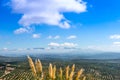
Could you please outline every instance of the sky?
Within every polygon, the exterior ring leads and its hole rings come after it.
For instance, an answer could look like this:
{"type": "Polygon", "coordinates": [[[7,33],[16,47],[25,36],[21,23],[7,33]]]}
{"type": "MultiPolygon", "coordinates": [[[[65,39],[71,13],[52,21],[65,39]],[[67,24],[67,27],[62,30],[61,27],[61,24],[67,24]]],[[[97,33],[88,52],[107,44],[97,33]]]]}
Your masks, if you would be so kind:
{"type": "Polygon", "coordinates": [[[50,51],[57,52],[73,51],[77,50],[78,51],[82,49],[89,49],[101,51],[109,51],[120,52],[120,5],[120,0],[33,0],[0,0],[0,53],[13,52],[18,53],[23,51],[23,52],[27,51],[34,52],[52,52],[50,51]]]}

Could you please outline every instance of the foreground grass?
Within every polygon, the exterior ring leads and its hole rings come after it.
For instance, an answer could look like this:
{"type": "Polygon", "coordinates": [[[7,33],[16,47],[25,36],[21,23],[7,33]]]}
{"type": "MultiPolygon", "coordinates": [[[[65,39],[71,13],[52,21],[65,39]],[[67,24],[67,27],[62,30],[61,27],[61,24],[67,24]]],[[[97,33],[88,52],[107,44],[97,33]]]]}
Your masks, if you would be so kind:
{"type": "Polygon", "coordinates": [[[36,62],[33,62],[32,57],[31,59],[28,55],[28,59],[29,63],[33,76],[35,80],[86,80],[86,77],[82,74],[84,70],[85,69],[81,69],[77,72],[75,72],[75,64],[73,64],[71,68],[68,66],[64,68],[66,69],[62,69],[61,66],[57,71],[56,65],[51,65],[53,64],[49,63],[48,71],[46,72],[44,72],[42,68],[42,64],[40,60],[38,59],[34,61],[36,62]]]}
{"type": "MultiPolygon", "coordinates": [[[[76,64],[75,66],[74,77],[73,75],[73,80],[75,80],[77,73],[76,71],[78,71],[82,68],[84,68],[84,71],[83,72],[79,79],[82,80],[83,80],[84,75],[83,75],[84,73],[86,77],[86,80],[120,80],[120,62],[117,60],[92,60],[88,59],[90,60],[84,59],[77,59],[77,58],[73,60],[62,60],[58,58],[54,59],[55,58],[50,58],[42,59],[41,57],[42,66],[43,64],[42,69],[44,80],[50,80],[49,75],[49,71],[48,66],[49,68],[50,63],[52,63],[52,66],[53,68],[55,64],[56,66],[56,75],[57,73],[55,80],[61,80],[60,77],[60,66],[61,68],[63,80],[66,80],[66,66],[70,65],[69,66],[69,76],[70,76],[72,64],[76,64]]],[[[2,67],[3,66],[6,64],[11,64],[11,67],[14,68],[15,68],[15,70],[8,74],[4,76],[2,76],[4,73],[5,69],[1,70],[0,71],[1,77],[0,75],[0,80],[35,80],[35,79],[31,70],[30,66],[28,66],[29,64],[27,57],[25,60],[23,59],[22,58],[20,62],[14,62],[14,61],[12,62],[0,63],[2,67]]],[[[34,64],[35,68],[36,67],[35,62],[36,57],[32,57],[34,64]]],[[[41,72],[39,76],[41,77],[41,72]]]]}

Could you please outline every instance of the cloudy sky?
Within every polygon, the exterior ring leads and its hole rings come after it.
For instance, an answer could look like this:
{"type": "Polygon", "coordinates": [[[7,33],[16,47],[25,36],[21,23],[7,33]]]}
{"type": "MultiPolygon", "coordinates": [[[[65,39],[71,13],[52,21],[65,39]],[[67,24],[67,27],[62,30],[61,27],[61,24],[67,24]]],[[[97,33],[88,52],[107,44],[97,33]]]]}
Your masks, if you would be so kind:
{"type": "Polygon", "coordinates": [[[0,0],[0,51],[4,52],[5,51],[15,51],[17,52],[27,50],[38,50],[38,49],[47,51],[52,50],[60,52],[61,51],[68,50],[68,51],[76,49],[78,50],[81,49],[90,49],[106,51],[120,51],[120,0],[0,0]]]}

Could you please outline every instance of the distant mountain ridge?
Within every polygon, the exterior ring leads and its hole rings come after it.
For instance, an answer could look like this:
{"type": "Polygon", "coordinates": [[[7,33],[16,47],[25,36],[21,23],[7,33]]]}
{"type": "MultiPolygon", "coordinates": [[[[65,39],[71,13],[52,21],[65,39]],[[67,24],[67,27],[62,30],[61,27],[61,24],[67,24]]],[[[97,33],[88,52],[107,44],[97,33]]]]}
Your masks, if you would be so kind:
{"type": "Polygon", "coordinates": [[[0,56],[0,62],[14,62],[26,60],[26,57],[12,57],[4,56],[0,56]]]}
{"type": "MultiPolygon", "coordinates": [[[[54,54],[46,54],[48,53],[42,54],[40,54],[36,53],[38,54],[32,53],[34,54],[29,54],[29,55],[33,57],[36,57],[37,59],[37,57],[41,59],[51,59],[49,58],[54,59],[64,59],[62,60],[71,59],[120,59],[120,53],[108,52],[104,52],[102,53],[68,53],[54,54]]],[[[5,59],[3,60],[7,59],[5,60],[11,59],[9,60],[14,59],[19,58],[17,59],[22,58],[26,58],[26,55],[28,55],[28,54],[20,55],[14,56],[16,55],[12,56],[9,54],[11,56],[0,55],[0,60],[1,60],[5,59]]]]}

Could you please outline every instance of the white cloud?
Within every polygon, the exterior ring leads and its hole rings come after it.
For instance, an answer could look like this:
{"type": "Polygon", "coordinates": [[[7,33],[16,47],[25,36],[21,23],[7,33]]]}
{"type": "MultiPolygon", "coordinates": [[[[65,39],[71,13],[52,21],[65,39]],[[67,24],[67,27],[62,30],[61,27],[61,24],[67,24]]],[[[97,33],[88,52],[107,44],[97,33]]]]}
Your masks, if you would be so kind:
{"type": "Polygon", "coordinates": [[[25,28],[20,28],[16,30],[13,32],[16,34],[18,34],[30,32],[25,28]]]}
{"type": "MultiPolygon", "coordinates": [[[[91,45],[86,48],[99,51],[112,52],[120,52],[120,42],[114,42],[111,44],[105,45],[107,44],[103,45],[91,45]]],[[[84,49],[85,49],[85,48],[84,47],[84,49]]]]}
{"type": "Polygon", "coordinates": [[[59,39],[61,37],[57,35],[57,36],[54,37],[54,39],[59,39]]]}
{"type": "Polygon", "coordinates": [[[59,35],[53,36],[52,37],[51,35],[46,38],[51,39],[59,39],[61,37],[59,35]]]}
{"type": "Polygon", "coordinates": [[[35,38],[40,38],[40,34],[33,34],[32,37],[35,38]]]}
{"type": "Polygon", "coordinates": [[[52,42],[48,44],[48,46],[55,47],[60,47],[60,45],[61,44],[52,42]]]}
{"type": "Polygon", "coordinates": [[[8,50],[8,48],[4,48],[1,50],[6,51],[8,50]]]}
{"type": "Polygon", "coordinates": [[[115,35],[111,35],[110,38],[111,39],[120,39],[120,35],[116,34],[115,35]]]}
{"type": "Polygon", "coordinates": [[[61,48],[61,47],[65,48],[63,47],[68,48],[75,48],[77,45],[78,44],[66,42],[64,43],[59,44],[61,43],[56,43],[52,42],[47,45],[51,47],[56,47],[61,48]]]}
{"type": "Polygon", "coordinates": [[[74,35],[73,35],[70,36],[66,38],[69,39],[74,39],[78,37],[74,35]]]}
{"type": "Polygon", "coordinates": [[[120,42],[113,42],[113,45],[118,46],[120,46],[120,42]]]}
{"type": "Polygon", "coordinates": [[[30,26],[34,24],[45,24],[49,25],[58,26],[62,28],[70,28],[70,23],[65,17],[63,14],[63,13],[68,12],[81,13],[86,11],[86,2],[84,2],[81,0],[33,0],[35,1],[31,0],[11,0],[11,6],[14,12],[21,14],[22,14],[22,16],[20,20],[19,19],[19,24],[25,27],[26,26],[30,26]]]}
{"type": "MultiPolygon", "coordinates": [[[[99,45],[89,45],[88,47],[87,45],[87,49],[95,50],[104,51],[106,50],[106,46],[102,45],[97,46],[99,45]]],[[[108,46],[107,47],[108,49],[108,46]]]]}
{"type": "Polygon", "coordinates": [[[66,43],[61,44],[62,47],[76,47],[77,45],[77,44],[65,42],[66,43]]]}

